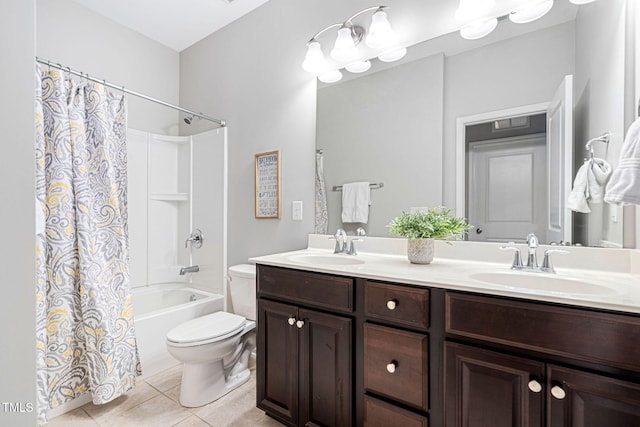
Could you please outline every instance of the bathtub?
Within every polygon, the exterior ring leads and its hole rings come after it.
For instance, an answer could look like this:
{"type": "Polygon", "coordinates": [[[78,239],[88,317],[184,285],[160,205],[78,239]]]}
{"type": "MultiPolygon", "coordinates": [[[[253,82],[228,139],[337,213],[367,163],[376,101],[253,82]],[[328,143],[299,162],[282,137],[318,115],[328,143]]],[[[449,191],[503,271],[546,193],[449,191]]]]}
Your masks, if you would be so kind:
{"type": "Polygon", "coordinates": [[[135,328],[138,347],[144,377],[148,377],[170,367],[177,365],[178,361],[172,358],[167,351],[165,342],[168,331],[181,323],[197,317],[224,309],[224,296],[188,287],[183,284],[160,284],[133,288],[132,292],[135,328]]]}

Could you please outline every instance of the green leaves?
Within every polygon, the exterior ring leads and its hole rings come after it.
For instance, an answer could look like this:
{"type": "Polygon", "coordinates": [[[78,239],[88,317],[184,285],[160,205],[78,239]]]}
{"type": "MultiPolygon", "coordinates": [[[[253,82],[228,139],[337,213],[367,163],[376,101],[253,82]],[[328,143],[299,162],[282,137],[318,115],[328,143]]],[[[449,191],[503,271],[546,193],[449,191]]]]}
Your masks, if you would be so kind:
{"type": "Polygon", "coordinates": [[[457,218],[449,214],[452,210],[441,206],[430,209],[426,212],[422,212],[408,213],[403,211],[401,215],[393,219],[389,225],[389,233],[405,237],[411,240],[425,238],[444,239],[461,234],[471,228],[464,218],[457,218]]]}

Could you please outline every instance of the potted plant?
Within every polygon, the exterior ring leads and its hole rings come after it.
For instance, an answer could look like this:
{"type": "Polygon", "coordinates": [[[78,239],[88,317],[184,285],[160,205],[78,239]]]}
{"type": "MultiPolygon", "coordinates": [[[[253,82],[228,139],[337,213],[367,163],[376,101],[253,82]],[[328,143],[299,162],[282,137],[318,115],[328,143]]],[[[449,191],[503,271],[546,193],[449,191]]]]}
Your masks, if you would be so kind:
{"type": "Polygon", "coordinates": [[[434,243],[435,239],[446,239],[463,233],[472,227],[468,224],[464,218],[459,218],[450,214],[452,210],[439,206],[426,211],[409,213],[405,212],[391,221],[389,225],[389,233],[401,236],[408,239],[408,258],[411,263],[422,264],[428,264],[432,262],[434,255],[434,243]]]}

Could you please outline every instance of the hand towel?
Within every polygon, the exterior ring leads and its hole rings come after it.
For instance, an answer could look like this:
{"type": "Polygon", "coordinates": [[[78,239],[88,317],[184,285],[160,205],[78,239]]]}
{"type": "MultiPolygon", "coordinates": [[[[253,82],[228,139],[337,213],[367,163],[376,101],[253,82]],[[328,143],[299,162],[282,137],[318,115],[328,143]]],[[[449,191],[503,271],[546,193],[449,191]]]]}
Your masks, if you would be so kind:
{"type": "Polygon", "coordinates": [[[589,204],[594,203],[602,203],[604,199],[605,187],[612,173],[612,169],[610,165],[606,160],[599,158],[594,158],[590,160],[591,164],[587,172],[588,190],[588,196],[587,201],[589,204]]]}
{"type": "Polygon", "coordinates": [[[368,220],[370,200],[370,182],[355,182],[353,183],[347,183],[342,186],[342,223],[362,223],[366,224],[368,220]]]}
{"type": "Polygon", "coordinates": [[[640,117],[630,126],[621,149],[620,159],[616,168],[606,188],[605,201],[612,204],[633,204],[640,205],[640,117]]]}
{"type": "Polygon", "coordinates": [[[568,197],[567,204],[567,208],[577,212],[587,213],[591,212],[586,199],[589,197],[588,188],[588,171],[591,166],[591,160],[588,160],[580,167],[575,177],[572,190],[568,197]]]}

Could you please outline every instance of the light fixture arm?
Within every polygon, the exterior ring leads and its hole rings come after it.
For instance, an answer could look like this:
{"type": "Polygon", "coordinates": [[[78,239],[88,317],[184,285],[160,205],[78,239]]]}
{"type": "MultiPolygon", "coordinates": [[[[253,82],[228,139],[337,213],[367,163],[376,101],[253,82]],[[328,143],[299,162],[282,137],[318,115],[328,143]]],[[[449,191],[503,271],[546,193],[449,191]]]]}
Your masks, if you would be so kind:
{"type": "Polygon", "coordinates": [[[374,10],[378,11],[382,11],[389,8],[389,6],[374,6],[362,10],[353,15],[344,22],[344,24],[349,23],[358,16],[364,13],[374,10]]]}
{"type": "Polygon", "coordinates": [[[318,40],[315,40],[322,34],[327,31],[333,28],[340,27],[344,26],[343,25],[343,23],[338,23],[330,25],[316,33],[307,43],[307,46],[311,43],[318,40]]]}
{"type": "Polygon", "coordinates": [[[312,42],[317,41],[316,39],[322,34],[327,31],[334,28],[341,27],[352,28],[356,28],[359,26],[354,26],[351,21],[360,15],[374,10],[376,11],[381,11],[389,8],[389,6],[374,6],[362,10],[356,13],[344,21],[340,23],[336,23],[328,26],[318,32],[307,42],[307,46],[312,42]]]}

